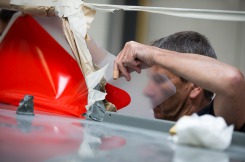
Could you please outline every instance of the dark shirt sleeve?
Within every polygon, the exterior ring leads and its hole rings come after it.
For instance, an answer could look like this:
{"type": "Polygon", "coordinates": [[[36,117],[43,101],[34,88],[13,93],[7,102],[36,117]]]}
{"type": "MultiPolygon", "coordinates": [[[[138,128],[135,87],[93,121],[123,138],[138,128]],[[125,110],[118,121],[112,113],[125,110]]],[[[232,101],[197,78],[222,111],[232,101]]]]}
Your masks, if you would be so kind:
{"type": "MultiPolygon", "coordinates": [[[[213,104],[214,104],[214,99],[213,101],[203,108],[197,113],[199,116],[207,114],[214,116],[215,116],[213,104]]],[[[241,128],[240,132],[245,132],[245,122],[242,128],[241,128]]]]}
{"type": "Polygon", "coordinates": [[[214,116],[215,116],[214,111],[213,105],[214,101],[212,100],[208,105],[203,108],[197,113],[199,116],[207,114],[214,116]]]}
{"type": "Polygon", "coordinates": [[[245,132],[245,122],[242,128],[241,127],[241,132],[245,132]]]}

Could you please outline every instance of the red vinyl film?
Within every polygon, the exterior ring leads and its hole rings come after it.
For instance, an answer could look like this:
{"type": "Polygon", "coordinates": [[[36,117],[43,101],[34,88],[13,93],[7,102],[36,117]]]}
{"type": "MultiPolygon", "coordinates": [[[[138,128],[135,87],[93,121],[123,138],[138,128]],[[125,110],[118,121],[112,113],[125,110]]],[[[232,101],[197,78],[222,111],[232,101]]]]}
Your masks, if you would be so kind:
{"type": "MultiPolygon", "coordinates": [[[[14,23],[0,44],[0,103],[5,103],[17,106],[24,95],[29,94],[34,96],[34,102],[35,110],[38,110],[53,113],[81,117],[81,114],[86,112],[85,106],[87,103],[87,97],[88,93],[84,77],[76,61],[57,43],[55,39],[48,34],[31,16],[26,15],[18,18],[14,23]]],[[[115,104],[118,109],[125,107],[130,103],[130,97],[127,92],[111,85],[107,84],[107,100],[115,104]]]]}

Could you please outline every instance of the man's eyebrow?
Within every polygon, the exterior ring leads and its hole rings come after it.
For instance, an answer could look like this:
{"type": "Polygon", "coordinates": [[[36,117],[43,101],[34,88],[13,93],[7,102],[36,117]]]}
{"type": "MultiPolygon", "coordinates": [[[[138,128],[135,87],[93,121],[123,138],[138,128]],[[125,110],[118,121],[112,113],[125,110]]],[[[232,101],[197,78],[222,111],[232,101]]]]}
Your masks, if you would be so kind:
{"type": "Polygon", "coordinates": [[[154,80],[156,80],[159,84],[160,82],[163,83],[170,81],[172,79],[178,78],[177,77],[173,78],[170,78],[165,75],[161,74],[154,74],[153,76],[154,80]]]}

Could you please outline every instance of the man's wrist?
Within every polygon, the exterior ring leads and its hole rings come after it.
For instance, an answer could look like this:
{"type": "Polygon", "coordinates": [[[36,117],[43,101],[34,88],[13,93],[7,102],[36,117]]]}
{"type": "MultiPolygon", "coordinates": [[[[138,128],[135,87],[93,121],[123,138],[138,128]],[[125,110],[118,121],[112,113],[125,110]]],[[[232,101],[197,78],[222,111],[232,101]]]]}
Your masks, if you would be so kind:
{"type": "Polygon", "coordinates": [[[159,65],[160,62],[162,62],[161,57],[164,56],[164,53],[161,51],[162,49],[155,47],[154,46],[152,58],[153,60],[153,65],[159,65]]]}

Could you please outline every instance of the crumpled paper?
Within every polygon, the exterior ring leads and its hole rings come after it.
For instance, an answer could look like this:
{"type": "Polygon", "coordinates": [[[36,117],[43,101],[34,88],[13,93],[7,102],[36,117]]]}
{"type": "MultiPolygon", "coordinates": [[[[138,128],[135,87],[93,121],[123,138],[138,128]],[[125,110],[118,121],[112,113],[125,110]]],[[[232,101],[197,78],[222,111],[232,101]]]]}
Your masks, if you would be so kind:
{"type": "Polygon", "coordinates": [[[176,131],[176,135],[173,136],[172,140],[177,143],[180,144],[185,144],[204,147],[221,150],[227,149],[231,143],[232,135],[234,127],[233,125],[227,126],[226,122],[225,121],[222,117],[215,117],[211,115],[207,115],[199,116],[196,114],[194,114],[190,116],[185,116],[179,119],[176,124],[175,127],[176,131]]]}

